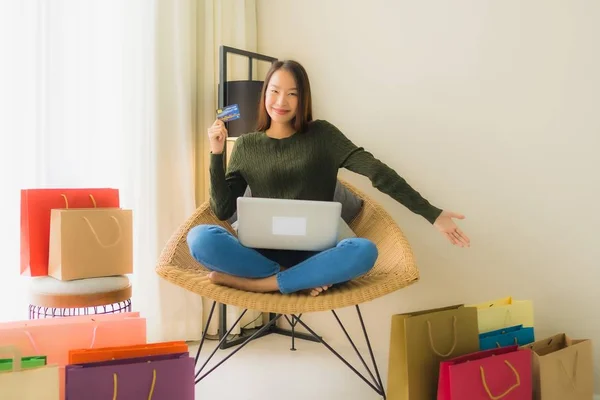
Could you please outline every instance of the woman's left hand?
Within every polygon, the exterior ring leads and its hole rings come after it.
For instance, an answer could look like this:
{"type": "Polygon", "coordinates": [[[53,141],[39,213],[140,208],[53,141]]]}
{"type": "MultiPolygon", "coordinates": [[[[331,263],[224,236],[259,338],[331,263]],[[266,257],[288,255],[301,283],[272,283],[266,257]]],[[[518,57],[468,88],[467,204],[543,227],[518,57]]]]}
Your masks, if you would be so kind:
{"type": "Polygon", "coordinates": [[[438,217],[434,222],[434,226],[453,244],[462,247],[470,247],[470,240],[458,227],[453,220],[453,218],[460,219],[465,219],[464,215],[444,210],[438,217]]]}

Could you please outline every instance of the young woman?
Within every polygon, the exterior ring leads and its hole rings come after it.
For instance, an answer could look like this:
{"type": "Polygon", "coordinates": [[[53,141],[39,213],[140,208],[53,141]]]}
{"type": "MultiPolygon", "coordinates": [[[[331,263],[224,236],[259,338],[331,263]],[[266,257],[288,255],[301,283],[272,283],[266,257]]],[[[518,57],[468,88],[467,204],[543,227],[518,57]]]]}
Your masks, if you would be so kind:
{"type": "MultiPolygon", "coordinates": [[[[236,210],[236,200],[250,186],[254,197],[332,201],[337,180],[338,168],[345,168],[369,178],[374,186],[428,221],[452,243],[462,247],[470,246],[469,239],[456,225],[452,218],[463,219],[462,215],[434,207],[393,170],[347,138],[334,125],[322,120],[313,121],[309,79],[304,68],[296,61],[280,61],[273,64],[266,77],[260,100],[257,131],[243,135],[236,140],[226,173],[223,166],[223,151],[227,134],[224,124],[217,119],[208,130],[211,154],[210,167],[211,191],[210,205],[215,214],[221,221],[230,218],[236,210]]],[[[362,238],[344,239],[335,247],[322,252],[276,251],[247,248],[240,244],[236,237],[217,225],[200,225],[191,229],[187,237],[188,244],[193,257],[212,271],[208,277],[215,283],[249,291],[290,293],[309,289],[313,297],[333,285],[351,280],[368,272],[374,265],[378,255],[376,246],[369,240],[362,238]]]]}

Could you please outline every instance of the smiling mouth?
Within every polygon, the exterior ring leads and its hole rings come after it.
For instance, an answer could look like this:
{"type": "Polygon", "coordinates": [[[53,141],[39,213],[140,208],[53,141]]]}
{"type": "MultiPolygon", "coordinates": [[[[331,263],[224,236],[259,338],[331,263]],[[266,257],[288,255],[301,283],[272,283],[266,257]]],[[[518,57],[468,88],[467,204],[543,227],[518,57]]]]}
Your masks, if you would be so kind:
{"type": "Polygon", "coordinates": [[[272,108],[272,110],[276,113],[281,115],[285,114],[289,112],[289,110],[278,109],[276,108],[272,108]]]}

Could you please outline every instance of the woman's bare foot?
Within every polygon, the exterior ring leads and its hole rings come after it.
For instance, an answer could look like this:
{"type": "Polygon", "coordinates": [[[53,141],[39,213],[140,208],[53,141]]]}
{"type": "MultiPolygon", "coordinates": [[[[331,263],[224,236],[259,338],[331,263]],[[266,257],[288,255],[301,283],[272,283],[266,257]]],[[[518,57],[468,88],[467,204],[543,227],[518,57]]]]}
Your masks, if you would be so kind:
{"type": "MultiPolygon", "coordinates": [[[[265,278],[243,278],[219,272],[212,271],[207,276],[209,280],[215,284],[221,285],[241,290],[252,292],[274,292],[279,290],[278,284],[275,275],[265,278]]],[[[326,285],[307,290],[314,298],[331,287],[331,285],[326,285]]]]}
{"type": "Polygon", "coordinates": [[[279,290],[275,275],[265,278],[244,278],[213,271],[208,274],[208,277],[213,283],[238,289],[251,292],[271,292],[279,290]]]}
{"type": "Polygon", "coordinates": [[[310,290],[310,295],[314,297],[316,297],[317,296],[331,287],[331,285],[326,285],[324,286],[318,287],[310,290]]]}

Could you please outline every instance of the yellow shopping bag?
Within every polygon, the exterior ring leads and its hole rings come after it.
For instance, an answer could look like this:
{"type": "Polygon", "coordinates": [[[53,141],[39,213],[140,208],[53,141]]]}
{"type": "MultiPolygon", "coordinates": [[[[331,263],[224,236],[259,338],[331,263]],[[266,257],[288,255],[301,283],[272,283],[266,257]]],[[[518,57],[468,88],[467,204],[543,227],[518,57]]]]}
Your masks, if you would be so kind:
{"type": "Polygon", "coordinates": [[[477,309],[479,333],[482,333],[518,325],[525,327],[534,327],[534,318],[533,305],[530,300],[515,300],[511,297],[507,297],[492,301],[478,304],[467,305],[464,307],[473,307],[477,309]]]}

